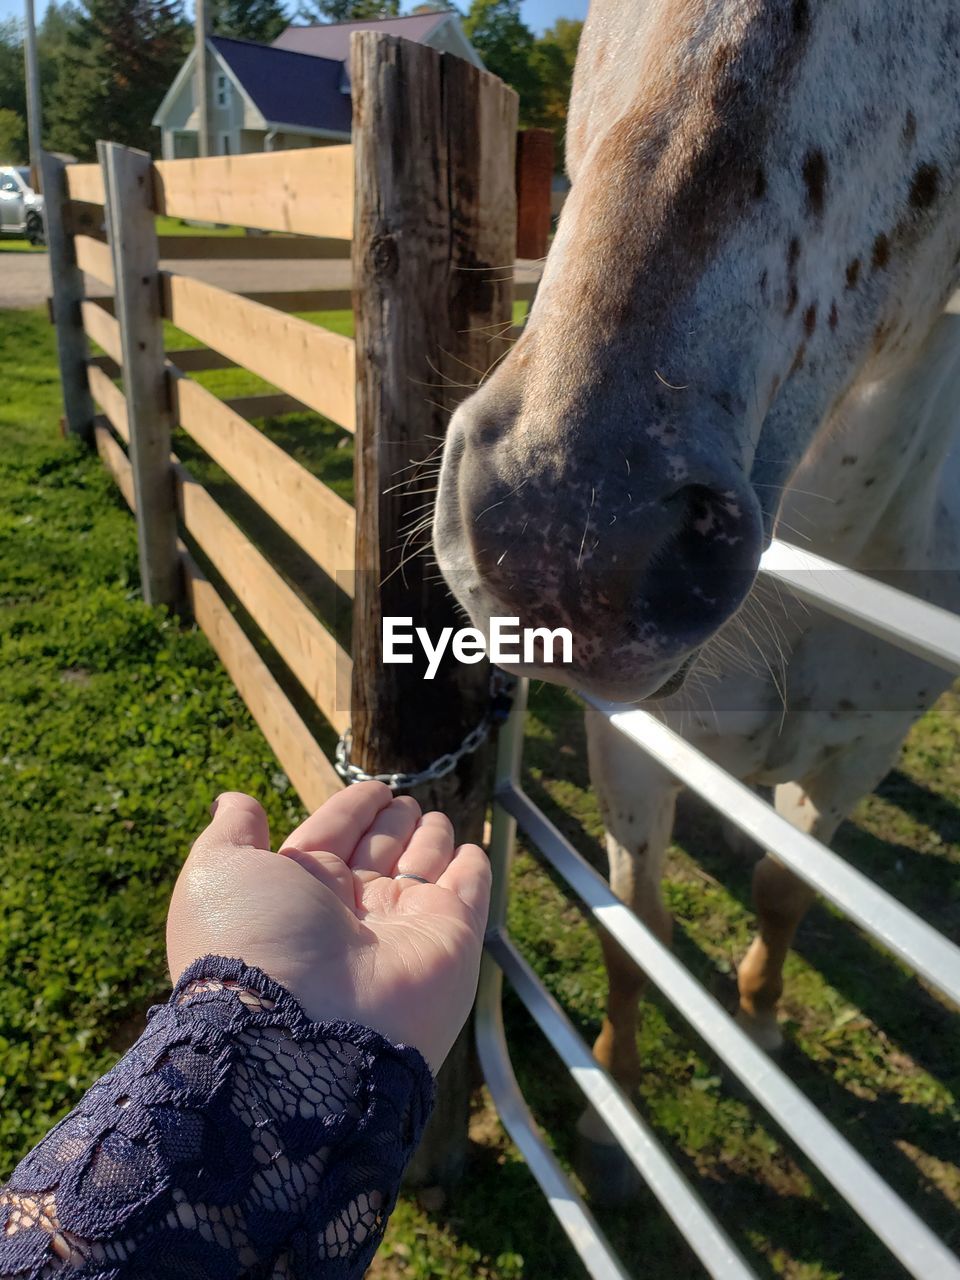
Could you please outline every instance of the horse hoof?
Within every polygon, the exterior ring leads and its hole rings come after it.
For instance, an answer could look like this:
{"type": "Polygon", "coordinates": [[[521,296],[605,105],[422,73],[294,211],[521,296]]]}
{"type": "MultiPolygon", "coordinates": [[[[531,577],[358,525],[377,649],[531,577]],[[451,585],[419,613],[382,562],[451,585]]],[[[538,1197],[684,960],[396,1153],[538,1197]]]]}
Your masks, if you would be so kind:
{"type": "MultiPolygon", "coordinates": [[[[755,1019],[741,1011],[736,1014],[735,1021],[757,1047],[761,1049],[773,1062],[779,1065],[785,1046],[784,1038],[775,1022],[755,1019]]],[[[726,1064],[722,1064],[720,1072],[725,1090],[733,1097],[746,1102],[753,1101],[753,1094],[741,1080],[726,1064]]]]}
{"type": "Polygon", "coordinates": [[[644,1185],[643,1180],[633,1164],[607,1130],[603,1130],[604,1139],[595,1136],[600,1124],[596,1117],[584,1117],[585,1124],[578,1125],[575,1160],[575,1167],[593,1205],[600,1208],[621,1208],[636,1201],[644,1185]]]}
{"type": "Polygon", "coordinates": [[[757,1017],[740,1008],[736,1015],[735,1021],[757,1047],[770,1056],[777,1059],[784,1047],[784,1038],[775,1016],[757,1017]]]}

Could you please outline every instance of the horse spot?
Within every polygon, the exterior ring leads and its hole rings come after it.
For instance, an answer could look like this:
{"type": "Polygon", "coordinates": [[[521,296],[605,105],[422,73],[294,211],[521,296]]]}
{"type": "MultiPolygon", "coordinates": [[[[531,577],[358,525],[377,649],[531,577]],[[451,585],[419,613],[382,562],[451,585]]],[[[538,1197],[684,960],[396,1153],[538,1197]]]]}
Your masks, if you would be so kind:
{"type": "Polygon", "coordinates": [[[851,32],[852,38],[854,43],[859,45],[861,41],[861,27],[859,21],[854,23],[851,32]]]}
{"type": "Polygon", "coordinates": [[[917,132],[917,122],[916,117],[912,110],[907,110],[902,133],[903,140],[906,145],[912,145],[915,140],[917,132]]]}
{"type": "Polygon", "coordinates": [[[877,477],[873,476],[868,478],[864,480],[863,485],[864,488],[868,488],[872,486],[876,481],[877,477]]]}
{"type": "Polygon", "coordinates": [[[766,176],[762,167],[758,167],[755,172],[753,192],[753,197],[758,200],[763,198],[766,192],[767,186],[766,176]]]}
{"type": "Polygon", "coordinates": [[[815,331],[817,318],[817,305],[814,303],[809,306],[804,313],[803,318],[804,331],[808,337],[811,337],[815,331]]]}
{"type": "Polygon", "coordinates": [[[847,266],[845,275],[847,289],[852,289],[856,287],[859,279],[861,264],[859,258],[854,258],[847,266]]]}
{"type": "Polygon", "coordinates": [[[842,466],[851,466],[857,464],[858,458],[854,455],[844,455],[842,458],[842,466]]]}
{"type": "Polygon", "coordinates": [[[797,350],[789,372],[790,376],[797,372],[802,368],[806,351],[806,343],[802,341],[797,350]]]}
{"type": "Polygon", "coordinates": [[[764,269],[759,278],[759,288],[761,293],[761,297],[766,301],[767,291],[768,273],[766,269],[764,269]]]}
{"type": "Polygon", "coordinates": [[[912,207],[919,210],[928,208],[936,199],[939,192],[940,172],[937,166],[930,164],[921,164],[915,171],[911,186],[909,199],[912,207]]]}
{"type": "Polygon", "coordinates": [[[790,281],[788,288],[787,299],[787,304],[785,310],[785,315],[790,315],[797,305],[799,293],[796,281],[790,281]]]}
{"type": "Polygon", "coordinates": [[[831,330],[835,330],[837,326],[839,317],[836,302],[832,301],[828,319],[829,326],[831,330]]]}
{"type": "Polygon", "coordinates": [[[808,0],[794,0],[792,8],[792,25],[794,33],[798,36],[802,36],[806,34],[809,29],[809,11],[808,0]]]}
{"type": "Polygon", "coordinates": [[[799,239],[796,237],[792,237],[789,243],[787,253],[787,261],[788,269],[792,270],[796,265],[800,256],[801,246],[799,239]]]}
{"type": "Polygon", "coordinates": [[[886,234],[881,233],[876,238],[873,245],[871,261],[872,267],[876,270],[883,269],[888,265],[890,256],[890,244],[889,239],[886,234]]]}
{"type": "Polygon", "coordinates": [[[823,153],[820,149],[808,152],[804,160],[802,173],[807,193],[807,201],[808,211],[816,217],[820,217],[824,210],[827,175],[827,164],[823,153]]]}
{"type": "Polygon", "coordinates": [[[648,841],[643,841],[637,845],[637,855],[640,857],[644,857],[648,851],[648,841]]]}

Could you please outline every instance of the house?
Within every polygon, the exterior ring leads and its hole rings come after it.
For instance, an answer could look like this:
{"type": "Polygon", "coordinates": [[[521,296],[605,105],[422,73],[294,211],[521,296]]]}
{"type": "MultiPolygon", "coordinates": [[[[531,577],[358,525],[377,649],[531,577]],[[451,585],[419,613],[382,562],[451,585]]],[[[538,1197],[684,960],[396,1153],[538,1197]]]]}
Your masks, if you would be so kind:
{"type": "MultiPolygon", "coordinates": [[[[215,35],[207,37],[210,73],[210,125],[214,154],[233,154],[349,142],[352,113],[349,76],[350,36],[354,31],[375,30],[411,39],[465,58],[482,67],[482,61],[464,33],[457,13],[446,11],[386,19],[288,27],[271,46],[215,35]]],[[[198,155],[198,114],[195,95],[195,49],[188,57],[154,115],[153,124],[161,129],[161,151],[164,159],[198,155]]]]}

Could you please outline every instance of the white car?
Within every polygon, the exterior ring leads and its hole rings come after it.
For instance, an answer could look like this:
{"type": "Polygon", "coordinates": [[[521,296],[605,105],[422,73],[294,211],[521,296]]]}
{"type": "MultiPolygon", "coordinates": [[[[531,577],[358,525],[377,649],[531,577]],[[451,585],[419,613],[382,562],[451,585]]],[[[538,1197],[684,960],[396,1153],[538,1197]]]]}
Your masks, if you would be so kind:
{"type": "Polygon", "coordinates": [[[20,166],[0,167],[0,234],[25,237],[33,244],[45,244],[45,232],[43,218],[43,197],[30,186],[30,169],[20,166]]]}

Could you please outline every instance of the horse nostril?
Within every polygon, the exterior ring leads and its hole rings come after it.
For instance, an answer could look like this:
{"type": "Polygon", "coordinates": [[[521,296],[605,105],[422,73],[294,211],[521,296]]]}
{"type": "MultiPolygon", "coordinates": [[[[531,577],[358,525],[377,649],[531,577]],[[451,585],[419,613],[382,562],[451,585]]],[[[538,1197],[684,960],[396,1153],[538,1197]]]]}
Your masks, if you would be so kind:
{"type": "Polygon", "coordinates": [[[710,634],[736,607],[751,585],[759,553],[761,531],[756,506],[735,489],[720,489],[700,484],[688,484],[668,495],[662,506],[671,514],[658,547],[651,558],[643,586],[644,603],[650,617],[658,618],[675,637],[685,636],[692,643],[710,634]]]}

